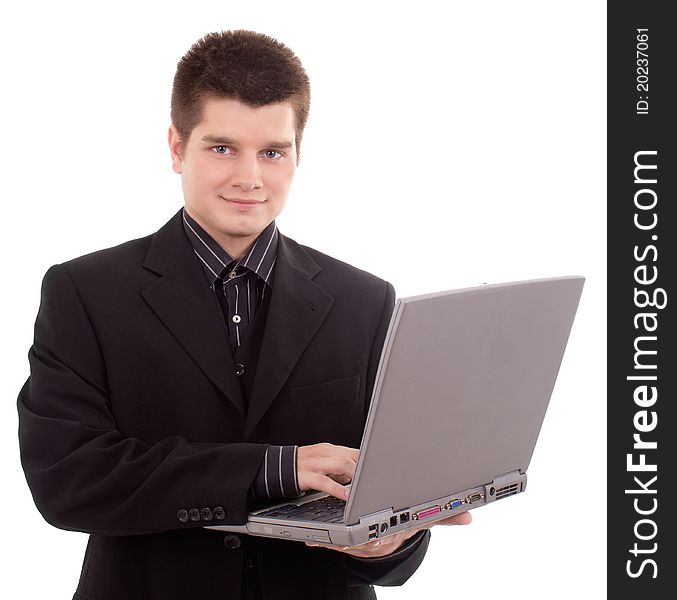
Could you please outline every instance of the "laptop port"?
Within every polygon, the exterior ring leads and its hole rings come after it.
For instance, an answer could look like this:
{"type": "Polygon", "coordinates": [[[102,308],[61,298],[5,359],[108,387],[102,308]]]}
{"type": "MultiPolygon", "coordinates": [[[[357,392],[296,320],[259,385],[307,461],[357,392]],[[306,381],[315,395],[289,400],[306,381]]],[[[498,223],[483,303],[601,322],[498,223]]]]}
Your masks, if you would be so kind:
{"type": "Polygon", "coordinates": [[[478,501],[483,497],[482,494],[478,493],[473,493],[466,497],[465,501],[467,504],[471,504],[478,501]]]}
{"type": "Polygon", "coordinates": [[[460,499],[453,499],[446,504],[445,507],[448,510],[452,510],[457,508],[461,506],[462,502],[460,499]]]}
{"type": "Polygon", "coordinates": [[[423,510],[419,511],[413,515],[413,519],[416,520],[424,519],[424,518],[435,515],[441,512],[442,508],[438,505],[430,507],[423,510]]]}
{"type": "Polygon", "coordinates": [[[390,527],[394,527],[397,526],[398,521],[397,516],[392,516],[390,519],[390,527]]]}
{"type": "Polygon", "coordinates": [[[400,524],[407,523],[410,519],[410,514],[407,512],[400,514],[400,524]]]}
{"type": "Polygon", "coordinates": [[[372,540],[377,538],[378,536],[378,524],[374,524],[369,526],[369,529],[368,540],[372,540]]]}

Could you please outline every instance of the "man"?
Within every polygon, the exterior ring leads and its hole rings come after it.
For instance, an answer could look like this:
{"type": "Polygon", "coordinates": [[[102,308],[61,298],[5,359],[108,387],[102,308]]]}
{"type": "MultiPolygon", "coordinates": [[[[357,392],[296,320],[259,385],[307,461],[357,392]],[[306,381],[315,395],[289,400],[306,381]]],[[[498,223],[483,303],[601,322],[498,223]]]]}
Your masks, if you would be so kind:
{"type": "MultiPolygon", "coordinates": [[[[204,529],[205,524],[244,524],[248,510],[313,489],[347,499],[380,353],[394,301],[394,289],[388,283],[279,234],[274,221],[286,201],[297,163],[310,97],[308,78],[295,54],[274,39],[247,30],[206,35],[179,62],[174,82],[169,139],[173,168],[181,176],[186,206],[155,234],[53,266],[45,276],[30,361],[32,374],[19,395],[20,435],[23,466],[37,506],[47,521],[60,528],[91,533],[75,599],[375,598],[372,585],[400,585],[417,569],[429,543],[429,531],[411,531],[349,549],[230,534],[204,529]]],[[[469,522],[469,515],[449,519],[449,524],[469,522]]]]}

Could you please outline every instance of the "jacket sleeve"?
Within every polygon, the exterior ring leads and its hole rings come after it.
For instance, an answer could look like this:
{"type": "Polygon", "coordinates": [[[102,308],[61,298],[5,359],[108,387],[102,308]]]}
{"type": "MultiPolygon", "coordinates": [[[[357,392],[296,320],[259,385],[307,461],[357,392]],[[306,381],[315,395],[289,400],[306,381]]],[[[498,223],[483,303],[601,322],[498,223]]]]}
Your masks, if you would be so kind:
{"type": "Polygon", "coordinates": [[[217,524],[244,524],[247,516],[247,493],[262,463],[268,445],[244,443],[197,443],[176,435],[151,444],[122,434],[116,427],[106,375],[106,365],[95,334],[76,288],[64,267],[57,264],[47,272],[43,281],[40,306],[35,325],[34,343],[29,352],[30,376],[18,397],[19,435],[22,465],[37,507],[50,524],[63,529],[110,535],[137,534],[217,524]]]}
{"type": "Polygon", "coordinates": [[[377,558],[362,559],[346,555],[344,559],[345,566],[352,575],[358,578],[358,582],[382,586],[399,586],[404,584],[415,572],[423,561],[427,551],[431,535],[430,530],[425,530],[419,532],[408,540],[397,550],[388,556],[377,558]]]}

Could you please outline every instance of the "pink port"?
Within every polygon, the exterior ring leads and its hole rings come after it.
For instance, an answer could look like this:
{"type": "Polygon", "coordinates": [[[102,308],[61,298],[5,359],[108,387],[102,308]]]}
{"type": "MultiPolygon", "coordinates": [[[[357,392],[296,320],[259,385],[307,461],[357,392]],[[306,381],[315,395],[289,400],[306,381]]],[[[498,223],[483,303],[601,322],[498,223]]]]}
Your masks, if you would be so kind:
{"type": "Polygon", "coordinates": [[[416,513],[416,518],[421,519],[437,514],[441,512],[441,507],[437,506],[416,513]]]}

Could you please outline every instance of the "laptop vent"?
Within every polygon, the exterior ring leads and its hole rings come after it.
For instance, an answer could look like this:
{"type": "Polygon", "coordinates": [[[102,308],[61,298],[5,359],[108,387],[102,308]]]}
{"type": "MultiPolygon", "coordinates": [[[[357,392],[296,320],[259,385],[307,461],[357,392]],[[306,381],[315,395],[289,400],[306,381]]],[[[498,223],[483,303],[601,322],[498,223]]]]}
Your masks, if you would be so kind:
{"type": "Polygon", "coordinates": [[[518,482],[513,484],[507,485],[500,488],[497,488],[496,493],[496,500],[497,500],[513,495],[517,494],[519,490],[519,486],[518,482]]]}

